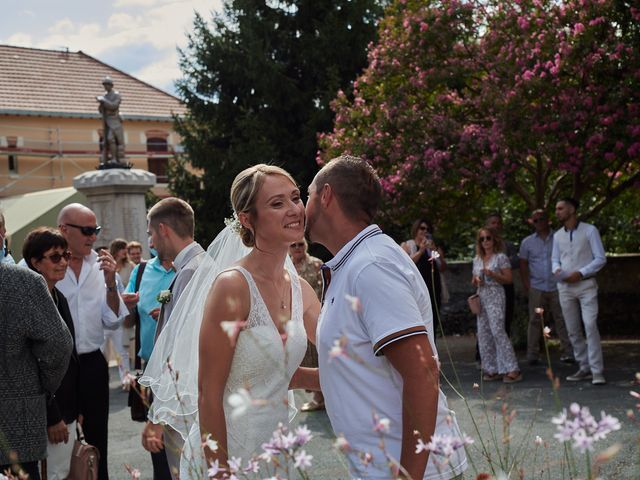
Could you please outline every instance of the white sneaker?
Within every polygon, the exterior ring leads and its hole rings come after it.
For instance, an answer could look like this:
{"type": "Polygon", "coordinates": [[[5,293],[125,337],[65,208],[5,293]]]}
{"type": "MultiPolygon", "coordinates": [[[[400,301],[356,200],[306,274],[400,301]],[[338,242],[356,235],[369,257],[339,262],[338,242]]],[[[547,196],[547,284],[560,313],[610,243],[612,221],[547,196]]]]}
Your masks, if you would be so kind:
{"type": "Polygon", "coordinates": [[[590,371],[586,371],[578,370],[577,372],[572,375],[567,376],[566,379],[568,381],[572,381],[572,382],[585,380],[593,378],[592,377],[592,375],[590,371]]]}
{"type": "Polygon", "coordinates": [[[594,373],[593,375],[592,384],[595,385],[602,385],[606,384],[606,380],[603,374],[599,373],[594,373]]]}

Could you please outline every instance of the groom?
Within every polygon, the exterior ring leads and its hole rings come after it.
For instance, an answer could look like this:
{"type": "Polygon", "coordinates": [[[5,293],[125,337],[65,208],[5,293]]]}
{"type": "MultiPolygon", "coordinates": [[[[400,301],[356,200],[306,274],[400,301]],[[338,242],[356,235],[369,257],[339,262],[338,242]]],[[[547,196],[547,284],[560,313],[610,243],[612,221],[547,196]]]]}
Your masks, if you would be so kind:
{"type": "Polygon", "coordinates": [[[401,248],[372,221],[377,212],[382,192],[378,177],[372,167],[358,157],[342,156],[331,161],[318,173],[309,187],[309,197],[306,209],[308,235],[311,241],[324,245],[335,257],[323,267],[325,284],[322,309],[317,326],[317,343],[321,384],[327,411],[336,434],[345,436],[353,476],[374,479],[402,478],[423,479],[448,479],[461,473],[466,467],[466,458],[462,449],[453,454],[447,463],[423,450],[416,454],[418,439],[429,442],[433,433],[460,436],[453,412],[447,408],[446,398],[439,388],[439,369],[435,350],[432,313],[427,288],[415,265],[401,248]],[[390,470],[389,461],[381,447],[382,436],[386,454],[401,465],[400,472],[390,470]]]}

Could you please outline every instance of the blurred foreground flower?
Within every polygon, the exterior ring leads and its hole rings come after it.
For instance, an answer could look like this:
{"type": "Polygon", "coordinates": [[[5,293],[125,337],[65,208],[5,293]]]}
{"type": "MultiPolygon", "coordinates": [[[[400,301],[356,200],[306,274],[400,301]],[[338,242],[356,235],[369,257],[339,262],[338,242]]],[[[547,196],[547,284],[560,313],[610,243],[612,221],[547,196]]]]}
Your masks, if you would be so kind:
{"type": "Polygon", "coordinates": [[[425,444],[421,438],[416,445],[415,453],[418,454],[424,451],[428,451],[436,455],[448,458],[461,448],[474,443],[473,439],[466,435],[460,437],[449,435],[440,435],[434,434],[429,442],[425,444]]]}
{"type": "Polygon", "coordinates": [[[573,447],[583,453],[593,450],[593,443],[599,440],[605,439],[608,434],[621,428],[621,426],[617,418],[606,414],[602,410],[600,421],[596,421],[590,412],[588,407],[581,407],[576,403],[572,403],[568,413],[566,409],[563,409],[562,413],[552,419],[552,423],[557,425],[558,432],[553,436],[562,443],[573,440],[573,447]]]}

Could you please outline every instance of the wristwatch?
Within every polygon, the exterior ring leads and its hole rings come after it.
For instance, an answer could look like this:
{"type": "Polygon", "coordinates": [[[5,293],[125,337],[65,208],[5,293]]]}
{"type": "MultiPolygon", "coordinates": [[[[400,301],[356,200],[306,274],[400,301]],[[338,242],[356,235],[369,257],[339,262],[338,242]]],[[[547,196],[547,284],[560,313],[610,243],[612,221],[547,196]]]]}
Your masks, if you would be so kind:
{"type": "Polygon", "coordinates": [[[115,292],[116,290],[116,286],[115,284],[112,286],[106,285],[107,291],[110,292],[115,292]]]}

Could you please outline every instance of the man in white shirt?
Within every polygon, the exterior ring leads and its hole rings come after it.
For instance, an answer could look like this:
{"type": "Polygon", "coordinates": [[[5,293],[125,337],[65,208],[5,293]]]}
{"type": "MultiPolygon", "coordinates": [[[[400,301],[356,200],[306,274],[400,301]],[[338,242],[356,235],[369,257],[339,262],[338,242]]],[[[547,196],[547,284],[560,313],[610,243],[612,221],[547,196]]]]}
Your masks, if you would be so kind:
{"type": "Polygon", "coordinates": [[[55,284],[67,299],[74,325],[77,351],[79,355],[79,397],[80,413],[83,418],[83,428],[87,442],[97,447],[100,453],[99,472],[99,480],[108,480],[107,457],[108,420],[109,410],[109,375],[107,362],[100,349],[104,339],[104,329],[115,329],[120,326],[128,311],[118,293],[116,285],[116,262],[107,250],[101,250],[100,255],[92,249],[100,230],[94,212],[85,206],[76,203],[65,206],[58,215],[59,228],[66,239],[72,256],[64,279],[55,284]]]}
{"type": "Polygon", "coordinates": [[[402,249],[376,225],[372,224],[381,196],[381,187],[374,169],[359,158],[344,156],[331,161],[318,173],[310,186],[307,207],[307,234],[313,242],[321,243],[336,256],[322,268],[325,281],[322,310],[318,321],[317,338],[321,387],[325,397],[326,408],[336,435],[343,435],[349,446],[348,453],[352,477],[379,479],[410,477],[414,479],[449,479],[461,473],[467,466],[464,450],[460,447],[447,460],[416,447],[418,440],[429,442],[434,434],[460,436],[454,413],[447,408],[446,398],[439,388],[439,368],[434,341],[432,312],[427,287],[415,265],[402,249]],[[379,446],[384,438],[384,452],[379,446]]]}
{"type": "Polygon", "coordinates": [[[595,275],[606,263],[606,255],[596,226],[578,221],[576,213],[579,205],[576,199],[566,198],[556,203],[556,216],[563,225],[554,235],[552,254],[552,270],[557,279],[560,303],[574,353],[575,358],[579,365],[579,370],[574,374],[567,377],[567,381],[578,381],[590,379],[595,386],[607,383],[603,374],[603,361],[599,330],[597,326],[598,306],[598,288],[595,275]],[[586,342],[582,332],[583,326],[586,333],[586,342]]]}

